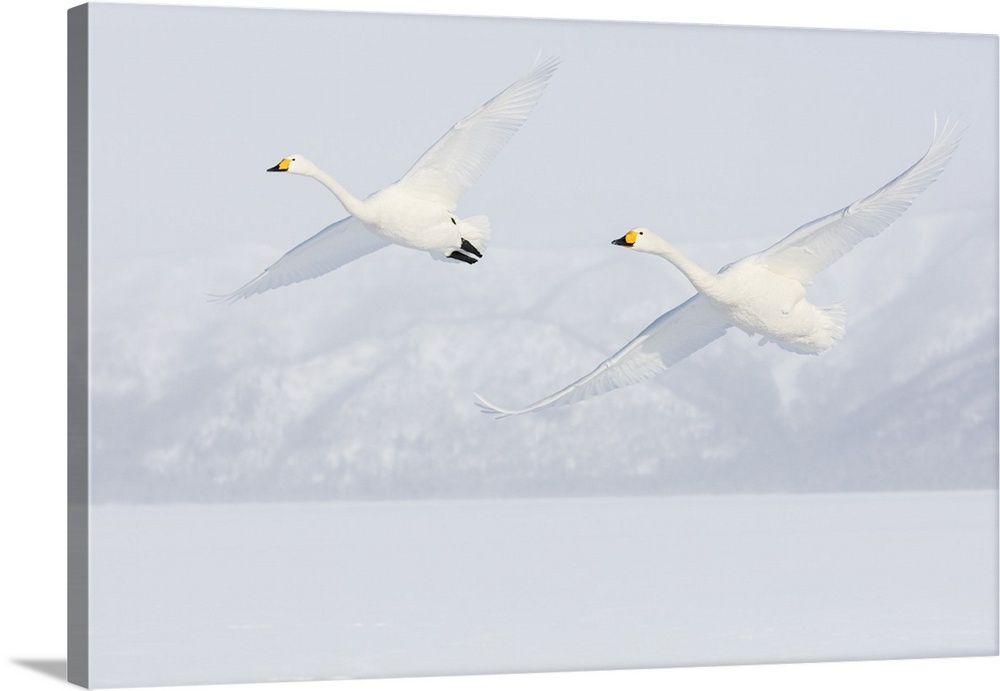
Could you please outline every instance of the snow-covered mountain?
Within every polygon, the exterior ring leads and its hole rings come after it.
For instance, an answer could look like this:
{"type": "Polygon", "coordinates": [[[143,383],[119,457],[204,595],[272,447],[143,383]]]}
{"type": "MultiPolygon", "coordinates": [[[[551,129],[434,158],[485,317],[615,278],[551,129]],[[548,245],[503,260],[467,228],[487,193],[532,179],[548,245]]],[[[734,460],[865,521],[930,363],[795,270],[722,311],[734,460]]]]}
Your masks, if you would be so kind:
{"type": "MultiPolygon", "coordinates": [[[[903,218],[884,235],[863,244],[816,280],[811,292],[817,303],[842,299],[848,307],[848,336],[836,348],[818,357],[793,355],[733,331],[656,379],[564,408],[496,421],[473,406],[474,391],[505,405],[526,405],[584,374],[693,291],[676,270],[660,259],[608,246],[536,251],[495,246],[476,267],[454,266],[392,246],[324,277],[227,306],[205,301],[202,289],[233,286],[276,257],[276,248],[247,248],[222,266],[191,258],[150,266],[134,265],[116,277],[94,276],[91,314],[93,494],[95,501],[495,496],[557,494],[972,488],[997,485],[997,247],[994,218],[967,215],[903,218]]],[[[693,258],[715,268],[775,240],[754,243],[676,243],[693,258]]]]}

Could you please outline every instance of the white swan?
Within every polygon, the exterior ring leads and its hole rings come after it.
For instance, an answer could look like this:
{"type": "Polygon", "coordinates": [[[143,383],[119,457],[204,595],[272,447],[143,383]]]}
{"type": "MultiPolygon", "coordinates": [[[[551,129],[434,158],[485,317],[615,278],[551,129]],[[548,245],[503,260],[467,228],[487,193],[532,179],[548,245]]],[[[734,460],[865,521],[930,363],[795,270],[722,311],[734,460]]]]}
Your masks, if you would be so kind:
{"type": "Polygon", "coordinates": [[[558,65],[557,58],[537,62],[525,75],[455,125],[424,154],[398,181],[364,199],[359,199],[305,157],[298,154],[286,157],[267,171],[293,173],[315,178],[335,195],[350,215],[327,227],[292,249],[251,281],[220,300],[231,301],[322,275],[364,255],[393,243],[430,253],[436,258],[473,264],[480,258],[489,238],[490,226],[486,216],[460,218],[453,213],[459,198],[481,175],[503,146],[525,121],[541,97],[548,81],[558,65]]]}
{"type": "Polygon", "coordinates": [[[727,265],[716,274],[703,269],[646,228],[635,228],[612,243],[661,256],[679,268],[699,293],[657,319],[620,350],[587,375],[559,391],[521,409],[504,409],[476,394],[477,403],[485,412],[504,417],[571,403],[646,379],[659,373],[723,335],[733,325],[750,335],[761,335],[761,344],[771,342],[796,353],[818,354],[832,347],[844,334],[845,312],[839,304],[818,307],[805,300],[806,288],[820,271],[832,264],[864,239],[879,234],[910,206],[911,202],[939,176],[961,139],[956,124],[939,128],[935,117],[935,135],[929,149],[921,159],[882,188],[839,211],[802,226],[771,247],[727,265]]]}

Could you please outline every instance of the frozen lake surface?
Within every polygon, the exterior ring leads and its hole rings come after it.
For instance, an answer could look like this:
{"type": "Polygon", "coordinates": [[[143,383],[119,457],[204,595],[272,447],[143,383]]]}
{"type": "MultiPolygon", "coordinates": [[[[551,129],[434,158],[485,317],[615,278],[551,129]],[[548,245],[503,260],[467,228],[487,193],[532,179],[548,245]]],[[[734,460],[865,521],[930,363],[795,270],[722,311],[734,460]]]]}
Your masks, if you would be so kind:
{"type": "Polygon", "coordinates": [[[997,492],[954,492],[282,504],[107,506],[92,511],[90,679],[95,687],[700,665],[736,663],[985,655],[998,653],[997,492]]]}

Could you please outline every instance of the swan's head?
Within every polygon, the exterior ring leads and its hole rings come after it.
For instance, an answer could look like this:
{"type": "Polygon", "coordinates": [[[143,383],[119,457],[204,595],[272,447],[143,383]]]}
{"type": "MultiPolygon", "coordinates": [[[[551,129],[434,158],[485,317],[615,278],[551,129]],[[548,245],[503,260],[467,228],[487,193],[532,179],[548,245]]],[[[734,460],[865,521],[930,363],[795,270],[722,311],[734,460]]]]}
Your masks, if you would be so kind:
{"type": "Polygon", "coordinates": [[[641,251],[652,251],[659,238],[649,230],[643,227],[638,227],[629,231],[622,237],[612,241],[612,244],[626,247],[641,251]]]}
{"type": "Polygon", "coordinates": [[[282,159],[279,163],[272,167],[267,169],[268,172],[285,172],[303,175],[313,175],[317,169],[315,165],[308,159],[300,154],[294,154],[282,159]]]}

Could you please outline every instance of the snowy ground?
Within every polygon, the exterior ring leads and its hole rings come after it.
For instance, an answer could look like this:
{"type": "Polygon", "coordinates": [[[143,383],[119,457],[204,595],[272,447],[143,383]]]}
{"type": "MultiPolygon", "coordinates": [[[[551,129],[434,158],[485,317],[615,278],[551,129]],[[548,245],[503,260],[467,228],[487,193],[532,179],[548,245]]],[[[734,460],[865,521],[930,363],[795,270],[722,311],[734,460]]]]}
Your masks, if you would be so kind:
{"type": "Polygon", "coordinates": [[[651,498],[98,507],[92,514],[91,611],[91,683],[96,687],[694,665],[729,663],[979,655],[997,654],[997,493],[979,492],[826,494],[651,498]]]}

